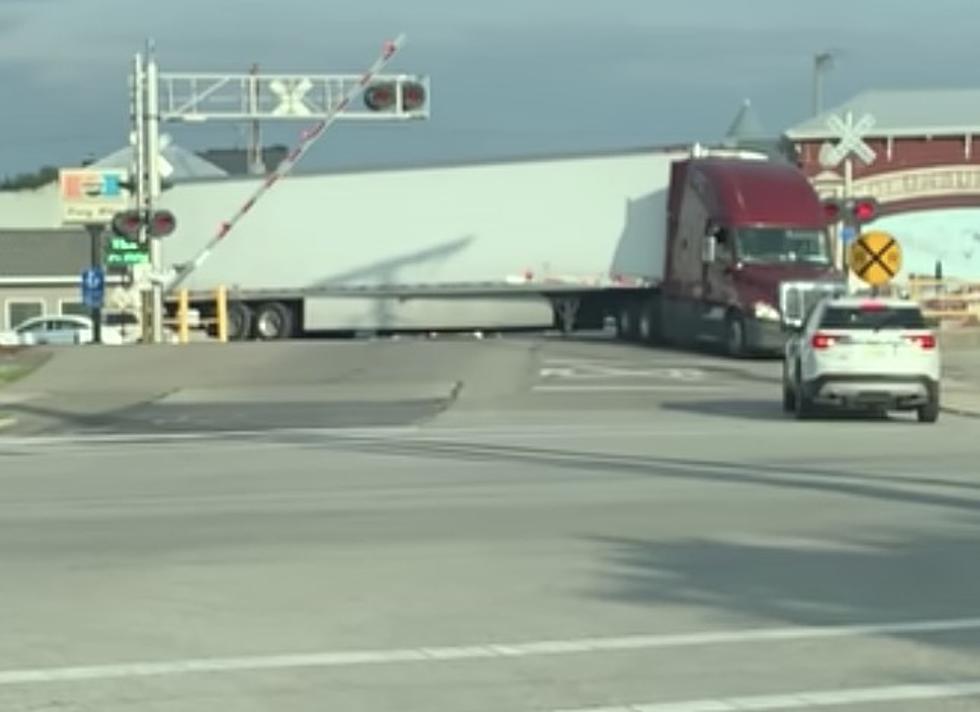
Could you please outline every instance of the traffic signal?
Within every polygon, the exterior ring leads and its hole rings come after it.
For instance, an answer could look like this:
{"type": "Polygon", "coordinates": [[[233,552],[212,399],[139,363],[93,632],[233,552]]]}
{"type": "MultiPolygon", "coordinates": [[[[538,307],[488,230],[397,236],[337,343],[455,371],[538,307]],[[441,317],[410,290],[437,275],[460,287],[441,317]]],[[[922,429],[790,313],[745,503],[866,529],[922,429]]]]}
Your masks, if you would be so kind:
{"type": "Polygon", "coordinates": [[[824,215],[828,224],[844,221],[846,225],[859,226],[871,222],[878,216],[878,202],[875,198],[868,196],[843,199],[826,199],[822,204],[824,215]]]}
{"type": "Polygon", "coordinates": [[[155,238],[168,236],[173,232],[176,226],[175,216],[169,211],[163,210],[154,212],[145,222],[139,210],[130,210],[116,214],[113,218],[111,224],[112,232],[117,236],[132,241],[139,241],[141,229],[146,224],[146,236],[155,238]]]}
{"type": "Polygon", "coordinates": [[[150,218],[148,226],[148,231],[151,237],[164,237],[172,234],[176,226],[176,220],[174,215],[169,211],[156,211],[150,218]]]}
{"type": "Polygon", "coordinates": [[[142,222],[139,212],[135,211],[127,211],[116,214],[113,218],[111,224],[112,231],[116,236],[125,238],[129,240],[138,240],[142,222]]]}
{"type": "Polygon", "coordinates": [[[424,107],[427,97],[425,85],[417,81],[400,81],[371,84],[364,92],[363,100],[366,107],[372,111],[380,112],[395,110],[400,92],[402,110],[407,112],[418,111],[424,107]]]}

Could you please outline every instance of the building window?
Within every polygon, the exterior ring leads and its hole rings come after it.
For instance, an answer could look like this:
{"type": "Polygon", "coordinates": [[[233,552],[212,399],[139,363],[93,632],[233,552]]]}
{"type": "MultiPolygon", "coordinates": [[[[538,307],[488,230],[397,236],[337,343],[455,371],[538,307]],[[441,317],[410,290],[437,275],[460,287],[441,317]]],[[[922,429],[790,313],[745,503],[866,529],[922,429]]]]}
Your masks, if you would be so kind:
{"type": "Polygon", "coordinates": [[[84,316],[90,316],[92,310],[83,303],[72,301],[61,301],[59,307],[61,315],[84,316]]]}
{"type": "Polygon", "coordinates": [[[6,321],[7,329],[14,329],[20,324],[28,319],[44,315],[45,307],[43,300],[22,300],[8,299],[6,302],[6,321]]]}

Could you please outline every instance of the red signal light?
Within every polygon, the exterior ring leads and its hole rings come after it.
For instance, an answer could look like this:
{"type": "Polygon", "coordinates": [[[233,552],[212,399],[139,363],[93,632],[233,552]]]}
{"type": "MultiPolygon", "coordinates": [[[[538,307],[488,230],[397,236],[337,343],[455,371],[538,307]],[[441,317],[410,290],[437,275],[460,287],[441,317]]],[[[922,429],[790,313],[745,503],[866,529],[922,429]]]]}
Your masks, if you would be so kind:
{"type": "Polygon", "coordinates": [[[163,237],[171,234],[174,230],[176,226],[175,216],[170,211],[158,211],[153,214],[150,220],[149,229],[149,234],[154,237],[163,237]]]}
{"type": "Polygon", "coordinates": [[[123,237],[132,240],[137,239],[142,223],[141,217],[137,211],[128,211],[114,215],[111,225],[113,233],[120,237],[123,237]]]}
{"type": "Polygon", "coordinates": [[[825,218],[828,223],[835,223],[839,221],[841,217],[841,206],[837,201],[833,200],[823,202],[822,206],[825,218]]]}
{"type": "Polygon", "coordinates": [[[877,206],[874,200],[863,199],[855,202],[853,209],[853,214],[856,220],[860,222],[867,222],[873,220],[877,211],[877,206]]]}
{"type": "Polygon", "coordinates": [[[375,111],[383,111],[391,109],[394,105],[396,100],[395,89],[394,84],[388,83],[371,85],[364,91],[363,100],[368,109],[375,111]]]}
{"type": "Polygon", "coordinates": [[[407,82],[401,86],[403,109],[407,111],[413,111],[422,107],[426,101],[426,92],[423,84],[416,82],[407,82]]]}

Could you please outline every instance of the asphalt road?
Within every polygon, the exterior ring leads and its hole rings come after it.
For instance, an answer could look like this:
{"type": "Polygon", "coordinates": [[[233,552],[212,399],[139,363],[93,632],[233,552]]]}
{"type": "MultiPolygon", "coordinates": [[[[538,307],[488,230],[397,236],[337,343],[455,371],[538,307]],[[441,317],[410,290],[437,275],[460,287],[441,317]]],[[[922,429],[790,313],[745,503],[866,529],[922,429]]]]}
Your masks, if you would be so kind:
{"type": "Polygon", "coordinates": [[[980,421],[944,414],[937,425],[846,417],[797,423],[780,412],[778,364],[622,347],[593,340],[522,339],[264,345],[146,353],[143,371],[128,368],[123,354],[62,356],[6,394],[26,426],[0,443],[0,710],[117,711],[305,710],[677,712],[831,707],[867,711],[980,710],[980,473],[975,462],[980,421]],[[115,377],[101,392],[79,382],[79,372],[94,382],[115,377]]]}

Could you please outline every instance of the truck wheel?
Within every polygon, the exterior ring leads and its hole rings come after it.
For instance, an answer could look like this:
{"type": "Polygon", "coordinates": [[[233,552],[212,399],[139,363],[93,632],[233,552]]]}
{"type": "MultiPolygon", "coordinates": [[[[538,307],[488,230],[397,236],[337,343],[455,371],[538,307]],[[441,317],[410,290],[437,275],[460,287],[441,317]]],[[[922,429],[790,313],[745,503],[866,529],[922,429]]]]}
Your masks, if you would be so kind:
{"type": "Polygon", "coordinates": [[[618,311],[616,323],[617,336],[620,340],[627,341],[633,341],[636,337],[636,327],[634,321],[634,310],[630,304],[623,304],[618,311]]]}
{"type": "Polygon", "coordinates": [[[639,310],[638,325],[639,336],[641,341],[648,344],[660,344],[663,340],[661,330],[659,316],[660,318],[659,304],[649,302],[642,305],[639,310]]]}
{"type": "Polygon", "coordinates": [[[730,313],[726,320],[726,335],[725,340],[726,350],[729,356],[736,358],[740,358],[746,356],[746,349],[745,326],[743,318],[738,313],[730,313]]]}
{"type": "Polygon", "coordinates": [[[251,338],[253,315],[251,310],[247,304],[240,302],[230,302],[227,307],[227,328],[229,341],[244,341],[251,338]]]}
{"type": "Polygon", "coordinates": [[[276,302],[271,302],[260,306],[256,313],[255,322],[255,330],[257,337],[261,340],[281,340],[293,336],[293,313],[286,305],[276,302]]]}

